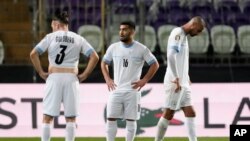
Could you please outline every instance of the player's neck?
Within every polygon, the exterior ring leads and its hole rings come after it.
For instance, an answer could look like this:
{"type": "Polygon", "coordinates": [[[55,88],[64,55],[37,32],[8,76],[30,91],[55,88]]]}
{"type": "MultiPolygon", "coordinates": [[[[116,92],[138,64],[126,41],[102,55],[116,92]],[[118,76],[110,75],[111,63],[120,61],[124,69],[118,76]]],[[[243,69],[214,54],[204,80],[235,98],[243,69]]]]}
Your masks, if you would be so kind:
{"type": "Polygon", "coordinates": [[[186,24],[182,26],[181,27],[185,34],[186,36],[189,32],[189,27],[188,29],[189,25],[187,24],[186,24]]]}
{"type": "Polygon", "coordinates": [[[126,45],[130,45],[133,44],[134,40],[133,42],[133,39],[123,42],[125,41],[122,42],[126,45]]]}
{"type": "Polygon", "coordinates": [[[54,33],[56,31],[68,31],[68,26],[59,26],[55,31],[54,29],[54,33]]]}

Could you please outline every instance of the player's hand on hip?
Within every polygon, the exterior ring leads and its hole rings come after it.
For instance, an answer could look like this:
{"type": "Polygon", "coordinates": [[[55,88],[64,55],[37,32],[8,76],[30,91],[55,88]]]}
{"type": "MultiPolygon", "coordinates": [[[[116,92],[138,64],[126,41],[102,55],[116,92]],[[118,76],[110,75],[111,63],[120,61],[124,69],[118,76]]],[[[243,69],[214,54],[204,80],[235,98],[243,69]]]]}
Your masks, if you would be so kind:
{"type": "Polygon", "coordinates": [[[176,84],[176,88],[175,91],[176,93],[180,91],[181,89],[180,83],[179,82],[179,78],[177,78],[173,81],[171,82],[176,84]]]}
{"type": "Polygon", "coordinates": [[[39,73],[39,75],[42,79],[46,80],[49,75],[50,74],[46,72],[43,72],[39,73]]]}
{"type": "Polygon", "coordinates": [[[110,79],[106,81],[107,87],[108,85],[108,90],[111,91],[115,90],[116,85],[117,86],[112,79],[110,79]]]}
{"type": "Polygon", "coordinates": [[[77,76],[80,82],[81,82],[87,79],[88,76],[83,73],[77,76]]]}
{"type": "Polygon", "coordinates": [[[145,80],[141,79],[141,80],[135,82],[132,82],[132,87],[133,89],[138,89],[139,92],[141,88],[147,83],[145,80]],[[138,88],[139,88],[139,89],[138,88]]]}

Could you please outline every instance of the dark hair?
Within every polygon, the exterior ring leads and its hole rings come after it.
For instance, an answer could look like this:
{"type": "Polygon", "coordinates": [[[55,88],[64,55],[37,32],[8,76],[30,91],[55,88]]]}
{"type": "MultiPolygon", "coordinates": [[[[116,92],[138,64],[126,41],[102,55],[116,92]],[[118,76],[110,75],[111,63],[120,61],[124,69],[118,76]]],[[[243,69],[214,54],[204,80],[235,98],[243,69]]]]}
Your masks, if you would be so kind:
{"type": "Polygon", "coordinates": [[[124,21],[119,24],[121,25],[128,25],[129,27],[130,28],[134,30],[135,30],[135,23],[131,21],[124,21]]]}
{"type": "Polygon", "coordinates": [[[52,20],[56,20],[64,24],[69,24],[69,15],[67,11],[63,11],[57,10],[56,11],[53,16],[52,20]]]}

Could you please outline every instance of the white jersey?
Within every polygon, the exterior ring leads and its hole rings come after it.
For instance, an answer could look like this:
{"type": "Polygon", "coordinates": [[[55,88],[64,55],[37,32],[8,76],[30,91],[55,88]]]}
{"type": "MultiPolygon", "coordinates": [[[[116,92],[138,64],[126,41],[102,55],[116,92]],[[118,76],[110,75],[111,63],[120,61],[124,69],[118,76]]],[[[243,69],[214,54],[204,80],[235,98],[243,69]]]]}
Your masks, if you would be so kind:
{"type": "Polygon", "coordinates": [[[50,66],[63,67],[74,68],[78,66],[80,54],[81,53],[87,56],[88,57],[94,50],[93,48],[84,38],[77,34],[73,32],[69,31],[57,31],[46,35],[46,37],[37,44],[35,48],[38,53],[41,54],[48,50],[48,58],[50,66]]]}
{"type": "Polygon", "coordinates": [[[173,29],[169,37],[168,42],[167,53],[168,51],[168,65],[167,70],[165,75],[164,82],[165,84],[172,83],[171,81],[175,80],[176,77],[175,76],[172,70],[174,69],[170,67],[176,67],[176,71],[178,78],[179,76],[179,81],[181,85],[189,85],[189,74],[188,76],[189,68],[189,51],[188,42],[186,34],[181,27],[176,27],[178,28],[173,29]],[[169,53],[173,52],[174,49],[176,64],[173,66],[169,65],[170,64],[169,53]]]}
{"type": "Polygon", "coordinates": [[[110,45],[106,52],[106,53],[103,58],[103,61],[110,65],[113,60],[114,78],[114,82],[117,86],[116,91],[131,91],[135,90],[132,87],[131,83],[139,80],[141,76],[142,68],[144,64],[145,60],[149,66],[150,65],[158,61],[156,59],[155,57],[146,46],[136,41],[132,41],[134,42],[130,46],[126,45],[122,42],[118,42],[110,45]]]}

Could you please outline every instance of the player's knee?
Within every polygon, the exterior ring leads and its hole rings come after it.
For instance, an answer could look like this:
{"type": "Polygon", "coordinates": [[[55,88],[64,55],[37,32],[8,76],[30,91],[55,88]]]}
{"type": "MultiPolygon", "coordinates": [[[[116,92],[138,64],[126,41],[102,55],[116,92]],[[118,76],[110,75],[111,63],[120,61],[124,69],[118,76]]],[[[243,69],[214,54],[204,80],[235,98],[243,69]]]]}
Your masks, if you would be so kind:
{"type": "Polygon", "coordinates": [[[170,114],[166,116],[167,121],[168,120],[172,120],[174,115],[175,114],[170,114]]]}
{"type": "Polygon", "coordinates": [[[166,109],[163,113],[163,117],[168,120],[171,120],[172,119],[174,115],[174,111],[169,109],[166,109]]]}
{"type": "Polygon", "coordinates": [[[75,122],[75,117],[66,117],[66,122],[75,122]]]}
{"type": "Polygon", "coordinates": [[[191,111],[189,112],[188,112],[184,115],[187,117],[196,117],[196,115],[195,111],[191,111]]]}
{"type": "Polygon", "coordinates": [[[170,120],[174,117],[174,113],[168,113],[163,116],[163,117],[168,120],[170,120]]]}
{"type": "Polygon", "coordinates": [[[43,123],[51,124],[50,123],[52,122],[53,118],[53,117],[48,115],[44,115],[43,118],[43,123]]]}
{"type": "Polygon", "coordinates": [[[196,115],[195,111],[192,111],[191,114],[192,117],[195,117],[196,115]]]}

